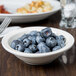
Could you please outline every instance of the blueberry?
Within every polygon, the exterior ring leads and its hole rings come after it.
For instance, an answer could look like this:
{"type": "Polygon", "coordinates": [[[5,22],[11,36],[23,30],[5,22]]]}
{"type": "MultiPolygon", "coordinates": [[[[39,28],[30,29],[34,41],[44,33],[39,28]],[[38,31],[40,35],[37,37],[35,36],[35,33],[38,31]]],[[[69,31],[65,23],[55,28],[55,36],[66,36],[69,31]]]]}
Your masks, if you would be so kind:
{"type": "Polygon", "coordinates": [[[19,40],[14,40],[12,41],[10,47],[11,45],[11,48],[15,49],[17,44],[21,43],[20,42],[19,40]]]}
{"type": "Polygon", "coordinates": [[[36,36],[38,32],[36,31],[32,31],[31,30],[30,35],[36,36]]]}
{"type": "Polygon", "coordinates": [[[37,32],[37,36],[41,36],[41,32],[37,32]]]}
{"type": "Polygon", "coordinates": [[[47,46],[51,48],[56,46],[57,42],[56,42],[55,38],[51,37],[48,37],[46,40],[46,42],[47,46]]]}
{"type": "Polygon", "coordinates": [[[54,51],[61,49],[61,47],[60,46],[56,46],[51,50],[54,51]]]}
{"type": "Polygon", "coordinates": [[[32,41],[32,44],[36,44],[36,36],[29,36],[28,39],[32,41]]]}
{"type": "Polygon", "coordinates": [[[52,32],[50,28],[46,28],[41,30],[42,35],[46,38],[51,36],[52,32]]]}
{"type": "Polygon", "coordinates": [[[27,35],[29,34],[25,34],[23,35],[19,38],[17,39],[21,41],[22,41],[29,36],[27,35]]]}
{"type": "Polygon", "coordinates": [[[32,53],[32,52],[29,48],[25,48],[24,53],[32,53]]]}
{"type": "Polygon", "coordinates": [[[59,36],[56,36],[56,40],[59,40],[59,36]]]}
{"type": "Polygon", "coordinates": [[[65,43],[66,41],[66,40],[64,36],[62,35],[58,36],[60,37],[60,39],[64,41],[65,43]]]}
{"type": "Polygon", "coordinates": [[[62,35],[58,36],[56,39],[57,41],[57,45],[61,47],[64,47],[65,46],[65,42],[66,40],[64,36],[62,35]]]}
{"type": "Polygon", "coordinates": [[[15,50],[17,50],[21,52],[23,52],[25,48],[22,42],[20,42],[20,43],[16,45],[15,50]]]}
{"type": "Polygon", "coordinates": [[[51,37],[54,37],[56,40],[57,35],[54,33],[52,33],[51,37]]]}
{"type": "Polygon", "coordinates": [[[65,46],[65,42],[64,41],[59,39],[58,41],[57,39],[57,45],[61,47],[64,47],[65,46]]]}
{"type": "Polygon", "coordinates": [[[41,32],[38,32],[37,35],[38,36],[44,37],[41,32]]]}
{"type": "Polygon", "coordinates": [[[63,35],[58,36],[61,38],[59,39],[65,39],[63,35]]]}
{"type": "Polygon", "coordinates": [[[61,45],[62,49],[65,45],[65,43],[61,44],[61,45]]]}
{"type": "Polygon", "coordinates": [[[34,44],[33,44],[29,46],[29,49],[32,50],[33,54],[34,53],[37,51],[37,46],[34,44]]]}
{"type": "Polygon", "coordinates": [[[64,40],[62,41],[66,42],[66,40],[64,36],[62,35],[59,36],[55,38],[58,40],[64,40]]]}
{"type": "Polygon", "coordinates": [[[27,47],[31,44],[31,40],[30,40],[26,38],[23,40],[23,43],[26,48],[27,47]]]}
{"type": "Polygon", "coordinates": [[[44,42],[45,40],[45,38],[40,37],[42,36],[37,36],[36,39],[37,43],[44,42]]]}
{"type": "Polygon", "coordinates": [[[37,47],[38,47],[39,52],[42,53],[50,52],[51,51],[49,47],[47,46],[46,45],[44,42],[40,42],[37,47]]]}

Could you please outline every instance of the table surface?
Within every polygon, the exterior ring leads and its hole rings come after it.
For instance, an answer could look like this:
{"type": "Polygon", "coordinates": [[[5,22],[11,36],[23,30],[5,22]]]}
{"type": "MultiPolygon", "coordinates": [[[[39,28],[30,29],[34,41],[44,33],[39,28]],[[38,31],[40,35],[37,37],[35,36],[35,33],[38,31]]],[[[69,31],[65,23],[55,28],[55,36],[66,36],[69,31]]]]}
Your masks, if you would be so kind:
{"type": "MultiPolygon", "coordinates": [[[[44,65],[39,65],[35,66],[33,65],[29,65],[20,60],[13,55],[9,53],[4,50],[1,44],[0,45],[0,76],[76,76],[76,41],[75,42],[75,43],[73,47],[67,52],[65,58],[62,58],[62,56],[60,60],[59,58],[52,62],[52,63],[44,65]],[[67,59],[67,61],[65,60],[67,59]],[[66,64],[65,62],[66,61],[66,64]]],[[[19,26],[23,27],[32,26],[46,26],[58,28],[62,29],[62,28],[59,27],[59,22],[61,17],[60,15],[60,11],[58,12],[46,19],[41,21],[30,23],[23,23],[17,24],[13,23],[9,25],[12,26],[19,26]]],[[[65,30],[72,34],[76,40],[76,38],[76,29],[65,29],[65,28],[62,30],[65,30]]]]}

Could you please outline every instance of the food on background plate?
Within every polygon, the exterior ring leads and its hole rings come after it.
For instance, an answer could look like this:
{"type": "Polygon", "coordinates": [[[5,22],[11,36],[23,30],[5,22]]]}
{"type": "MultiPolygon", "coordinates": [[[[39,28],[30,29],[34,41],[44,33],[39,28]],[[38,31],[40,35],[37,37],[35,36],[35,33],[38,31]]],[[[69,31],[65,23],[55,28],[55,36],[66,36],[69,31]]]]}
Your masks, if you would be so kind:
{"type": "Polygon", "coordinates": [[[0,14],[10,14],[10,12],[9,12],[5,9],[3,5],[0,5],[0,14]]]}
{"type": "MultiPolygon", "coordinates": [[[[53,8],[51,4],[49,2],[40,0],[37,0],[33,1],[29,4],[27,4],[24,6],[20,8],[17,8],[16,13],[22,14],[31,13],[38,13],[51,11],[53,8]]],[[[5,9],[4,5],[0,5],[0,14],[12,14],[10,12],[5,9]]]]}
{"type": "Polygon", "coordinates": [[[22,7],[17,9],[17,13],[25,14],[26,13],[34,13],[47,12],[52,10],[53,9],[52,5],[48,2],[40,0],[34,0],[36,1],[32,1],[30,4],[26,4],[26,5],[22,7]]]}
{"type": "Polygon", "coordinates": [[[66,40],[64,36],[62,35],[57,36],[55,33],[54,34],[50,28],[45,28],[40,31],[35,31],[35,30],[30,32],[30,33],[22,35],[22,36],[17,39],[12,41],[10,47],[11,45],[11,49],[12,47],[15,51],[16,50],[20,52],[29,53],[43,53],[52,52],[58,50],[62,48],[66,45],[66,40]]]}

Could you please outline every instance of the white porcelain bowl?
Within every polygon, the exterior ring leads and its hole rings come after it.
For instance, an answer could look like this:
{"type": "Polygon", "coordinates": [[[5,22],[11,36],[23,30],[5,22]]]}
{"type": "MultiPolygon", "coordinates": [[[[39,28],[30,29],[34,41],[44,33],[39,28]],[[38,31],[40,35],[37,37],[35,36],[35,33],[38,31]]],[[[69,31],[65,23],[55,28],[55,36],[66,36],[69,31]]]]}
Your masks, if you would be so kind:
{"type": "Polygon", "coordinates": [[[6,9],[7,10],[13,13],[14,14],[0,14],[0,21],[2,21],[6,16],[7,18],[7,16],[12,18],[12,22],[18,23],[27,22],[32,22],[44,19],[49,16],[55,13],[59,10],[60,10],[60,2],[55,0],[45,0],[43,1],[48,1],[53,7],[53,9],[51,11],[47,12],[37,13],[23,14],[16,14],[16,9],[21,7],[25,5],[25,4],[32,3],[30,2],[34,0],[0,0],[0,5],[4,5],[6,9]]]}
{"type": "Polygon", "coordinates": [[[16,39],[23,35],[25,33],[29,33],[31,31],[35,30],[39,31],[44,28],[46,27],[25,27],[27,28],[18,29],[20,30],[13,31],[9,33],[5,36],[3,37],[2,41],[2,45],[6,51],[7,51],[12,54],[13,54],[18,58],[25,62],[26,63],[33,65],[36,65],[49,63],[56,59],[57,58],[62,54],[72,47],[74,43],[74,39],[72,35],[67,32],[63,31],[59,29],[53,28],[51,28],[53,32],[57,34],[58,35],[63,35],[66,39],[66,46],[62,48],[59,50],[52,52],[45,53],[35,54],[27,53],[19,52],[15,50],[10,47],[11,42],[16,39]]]}

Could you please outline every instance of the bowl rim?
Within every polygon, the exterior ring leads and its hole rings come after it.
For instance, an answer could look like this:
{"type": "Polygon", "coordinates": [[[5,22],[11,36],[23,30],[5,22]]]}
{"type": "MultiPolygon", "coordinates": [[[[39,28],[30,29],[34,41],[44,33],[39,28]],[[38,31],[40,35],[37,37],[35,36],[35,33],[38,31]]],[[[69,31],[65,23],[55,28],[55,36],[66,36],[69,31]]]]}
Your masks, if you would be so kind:
{"type": "Polygon", "coordinates": [[[39,54],[35,53],[37,54],[27,53],[19,52],[19,51],[12,49],[8,43],[9,39],[9,37],[13,37],[13,35],[17,34],[22,32],[22,29],[24,32],[25,29],[30,28],[41,28],[39,27],[43,28],[47,28],[46,27],[38,26],[33,26],[35,27],[30,27],[22,28],[18,30],[13,31],[4,36],[1,43],[2,43],[2,45],[7,52],[8,50],[8,52],[18,56],[27,57],[34,57],[34,58],[47,56],[54,55],[56,54],[65,52],[72,47],[75,41],[74,37],[69,33],[63,30],[55,28],[49,27],[52,29],[59,30],[66,33],[69,37],[70,35],[71,41],[69,39],[69,43],[67,44],[65,44],[67,45],[62,48],[58,50],[52,52],[44,53],[37,53],[39,54]],[[11,35],[11,33],[12,33],[12,34],[11,35]],[[71,44],[70,45],[70,43],[71,43],[71,44]]]}

